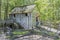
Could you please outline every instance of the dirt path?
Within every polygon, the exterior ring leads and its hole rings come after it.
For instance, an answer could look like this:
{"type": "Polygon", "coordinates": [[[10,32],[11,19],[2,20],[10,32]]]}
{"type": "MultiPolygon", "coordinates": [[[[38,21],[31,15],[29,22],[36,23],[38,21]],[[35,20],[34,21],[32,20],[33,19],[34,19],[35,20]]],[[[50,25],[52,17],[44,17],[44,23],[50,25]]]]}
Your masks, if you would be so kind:
{"type": "Polygon", "coordinates": [[[0,34],[0,40],[4,40],[5,38],[5,34],[1,33],[3,34],[0,34]]]}
{"type": "Polygon", "coordinates": [[[49,31],[51,31],[56,33],[60,33],[60,30],[54,29],[55,28],[50,28],[46,26],[41,26],[41,28],[43,28],[49,31]]]}
{"type": "MultiPolygon", "coordinates": [[[[14,39],[15,40],[54,40],[54,39],[46,37],[40,36],[42,35],[29,35],[27,36],[26,36],[14,39]]],[[[0,34],[0,40],[10,40],[5,38],[6,37],[5,34],[0,34]]]]}
{"type": "Polygon", "coordinates": [[[20,38],[14,39],[17,40],[54,40],[54,39],[46,37],[44,37],[40,35],[32,35],[28,36],[25,36],[20,38]]]}

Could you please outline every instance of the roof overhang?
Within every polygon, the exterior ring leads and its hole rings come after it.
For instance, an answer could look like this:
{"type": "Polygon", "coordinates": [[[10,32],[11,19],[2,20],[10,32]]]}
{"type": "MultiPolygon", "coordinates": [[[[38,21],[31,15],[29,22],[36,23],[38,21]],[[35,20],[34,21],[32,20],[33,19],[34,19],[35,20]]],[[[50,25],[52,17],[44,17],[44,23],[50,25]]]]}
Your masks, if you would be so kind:
{"type": "Polygon", "coordinates": [[[28,13],[32,12],[35,7],[35,5],[28,5],[30,6],[26,6],[16,7],[11,11],[11,14],[20,13],[28,13]]]}

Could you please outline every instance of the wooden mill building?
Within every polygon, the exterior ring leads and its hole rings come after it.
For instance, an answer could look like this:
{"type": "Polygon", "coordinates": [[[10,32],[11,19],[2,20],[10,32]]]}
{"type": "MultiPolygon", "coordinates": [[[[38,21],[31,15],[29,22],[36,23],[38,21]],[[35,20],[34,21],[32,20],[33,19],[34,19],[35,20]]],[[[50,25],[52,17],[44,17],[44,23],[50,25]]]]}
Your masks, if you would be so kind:
{"type": "Polygon", "coordinates": [[[35,5],[27,5],[29,6],[24,6],[16,7],[12,10],[11,14],[9,14],[10,19],[13,19],[14,21],[15,22],[22,26],[24,29],[32,29],[33,25],[37,24],[36,23],[35,18],[33,15],[34,14],[32,13],[37,14],[33,12],[33,11],[35,7],[35,5]]]}

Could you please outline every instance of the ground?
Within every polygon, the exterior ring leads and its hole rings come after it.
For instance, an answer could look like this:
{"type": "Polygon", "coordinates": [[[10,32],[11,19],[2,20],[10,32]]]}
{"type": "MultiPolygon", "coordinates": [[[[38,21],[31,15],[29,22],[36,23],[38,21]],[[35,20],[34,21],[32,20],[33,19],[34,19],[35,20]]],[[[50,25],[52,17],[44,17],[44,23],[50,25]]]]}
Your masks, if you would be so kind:
{"type": "MultiPolygon", "coordinates": [[[[18,33],[19,35],[18,35],[14,38],[14,40],[54,40],[54,38],[53,37],[43,36],[42,35],[37,35],[37,34],[29,34],[29,35],[26,35],[21,37],[22,34],[28,33],[28,31],[24,31],[24,32],[21,30],[21,33],[19,29],[18,32],[16,32],[17,30],[16,31],[14,31],[14,34],[17,34],[18,33]]],[[[5,33],[2,32],[2,34],[0,34],[0,40],[11,40],[9,38],[7,39],[5,33]]],[[[47,27],[43,26],[42,28],[44,28],[47,29],[47,27]]],[[[55,32],[56,30],[53,30],[55,32]]],[[[51,29],[53,29],[52,27],[51,29]]],[[[44,31],[43,29],[42,29],[44,31]]],[[[49,29],[49,28],[48,28],[49,29]]],[[[37,30],[37,29],[36,29],[37,30]]],[[[52,31],[52,30],[51,31],[52,31]]],[[[30,31],[29,31],[30,32],[30,31]]],[[[39,32],[40,32],[40,31],[39,32]]]]}
{"type": "MultiPolygon", "coordinates": [[[[46,37],[44,37],[40,35],[28,35],[30,36],[26,36],[19,38],[17,39],[19,40],[54,40],[54,39],[46,37]]],[[[16,38],[15,40],[17,40],[16,38]]]]}
{"type": "MultiPolygon", "coordinates": [[[[40,35],[30,35],[26,36],[14,39],[15,40],[55,40],[52,38],[44,37],[40,35]]],[[[0,34],[0,40],[8,40],[10,39],[6,39],[6,37],[4,33],[2,34],[0,34]]],[[[18,34],[18,36],[19,36],[19,35],[18,34]]]]}

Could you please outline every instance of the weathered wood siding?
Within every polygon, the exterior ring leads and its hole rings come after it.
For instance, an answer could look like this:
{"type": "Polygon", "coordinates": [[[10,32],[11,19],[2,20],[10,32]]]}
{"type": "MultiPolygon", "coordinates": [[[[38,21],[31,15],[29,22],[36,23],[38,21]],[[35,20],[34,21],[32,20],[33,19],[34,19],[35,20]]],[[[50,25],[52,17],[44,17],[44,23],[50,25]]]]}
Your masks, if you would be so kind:
{"type": "Polygon", "coordinates": [[[9,17],[13,17],[11,18],[15,19],[16,22],[20,24],[20,25],[26,29],[31,29],[32,27],[32,18],[31,13],[28,13],[27,16],[24,14],[16,14],[14,18],[13,15],[9,17]]]}

